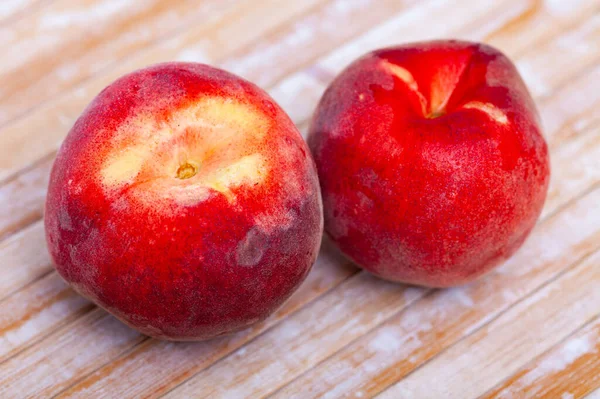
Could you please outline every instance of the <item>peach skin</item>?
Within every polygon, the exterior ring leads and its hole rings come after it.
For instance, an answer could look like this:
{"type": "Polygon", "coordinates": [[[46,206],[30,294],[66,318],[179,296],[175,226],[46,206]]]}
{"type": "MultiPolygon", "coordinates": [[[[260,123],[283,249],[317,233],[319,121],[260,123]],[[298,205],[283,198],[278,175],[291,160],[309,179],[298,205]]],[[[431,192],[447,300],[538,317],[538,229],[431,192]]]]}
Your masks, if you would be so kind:
{"type": "Polygon", "coordinates": [[[115,81],[97,96],[78,119],[60,149],[52,170],[46,205],[45,224],[48,247],[60,275],[80,293],[142,333],[158,338],[174,340],[201,340],[237,331],[266,318],[292,294],[305,278],[317,256],[322,233],[322,209],[316,169],[308,148],[291,120],[267,94],[253,84],[229,73],[206,65],[190,63],[165,63],[138,70],[115,81]]]}
{"type": "Polygon", "coordinates": [[[346,256],[368,271],[388,280],[435,287],[446,287],[466,283],[485,273],[513,254],[531,231],[540,213],[546,196],[549,179],[549,157],[535,105],[515,66],[505,55],[488,45],[457,41],[434,41],[403,45],[372,52],[355,61],[338,76],[325,92],[314,115],[308,141],[317,165],[323,197],[326,232],[346,256]]]}

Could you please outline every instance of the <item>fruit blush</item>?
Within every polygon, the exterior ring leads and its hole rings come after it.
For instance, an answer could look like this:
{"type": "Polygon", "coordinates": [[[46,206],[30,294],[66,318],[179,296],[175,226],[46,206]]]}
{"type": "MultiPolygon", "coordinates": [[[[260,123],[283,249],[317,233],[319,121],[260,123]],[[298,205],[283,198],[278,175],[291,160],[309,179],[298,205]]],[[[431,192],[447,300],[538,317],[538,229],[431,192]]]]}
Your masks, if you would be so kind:
{"type": "Polygon", "coordinates": [[[318,105],[310,129],[308,142],[317,164],[324,203],[325,230],[345,255],[366,270],[387,280],[434,287],[444,287],[464,284],[487,272],[513,254],[525,240],[540,214],[547,192],[549,177],[548,149],[542,134],[538,113],[531,97],[515,66],[504,54],[488,45],[458,41],[434,41],[410,44],[374,51],[353,62],[329,86],[318,105]]]}
{"type": "Polygon", "coordinates": [[[322,234],[322,209],[316,169],[308,148],[291,120],[267,94],[253,84],[222,70],[195,63],[165,63],[136,71],[117,80],[100,93],[77,120],[60,149],[52,169],[45,211],[45,227],[49,250],[58,272],[78,292],[142,333],[158,338],[174,340],[201,340],[237,331],[264,319],[278,308],[297,288],[305,278],[316,258],[322,234]]]}

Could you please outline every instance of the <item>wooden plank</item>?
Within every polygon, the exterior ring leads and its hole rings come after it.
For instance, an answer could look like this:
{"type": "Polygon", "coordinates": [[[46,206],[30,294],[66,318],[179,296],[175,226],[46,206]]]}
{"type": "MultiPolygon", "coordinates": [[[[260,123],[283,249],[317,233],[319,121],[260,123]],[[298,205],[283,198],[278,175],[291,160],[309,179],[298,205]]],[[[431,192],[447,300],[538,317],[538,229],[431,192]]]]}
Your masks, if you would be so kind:
{"type": "Polygon", "coordinates": [[[158,0],[145,0],[133,2],[108,0],[58,0],[41,9],[28,13],[18,22],[0,28],[0,37],[8,38],[0,44],[0,50],[4,55],[0,61],[0,79],[4,82],[0,94],[0,125],[22,114],[28,110],[50,99],[76,84],[153,43],[189,28],[202,26],[209,29],[224,18],[235,16],[232,12],[245,7],[243,2],[210,0],[199,3],[191,1],[166,2],[158,0]],[[198,19],[208,17],[204,24],[197,24],[198,19]]]}
{"type": "Polygon", "coordinates": [[[545,100],[540,110],[540,112],[545,130],[548,134],[550,151],[554,150],[563,140],[576,134],[582,130],[600,120],[600,115],[596,110],[600,105],[600,65],[596,65],[582,77],[576,78],[567,85],[562,86],[561,94],[545,100]],[[591,86],[595,90],[588,90],[591,86]]]}
{"type": "Polygon", "coordinates": [[[431,3],[427,6],[416,8],[397,17],[364,34],[356,40],[341,47],[318,62],[319,67],[333,75],[337,74],[351,61],[370,51],[380,48],[408,42],[433,39],[450,36],[459,38],[474,39],[486,34],[479,29],[495,31],[497,27],[528,11],[537,2],[533,1],[514,2],[504,1],[495,2],[471,2],[460,4],[455,3],[449,4],[431,3]],[[443,22],[445,32],[452,32],[452,35],[446,35],[435,26],[437,21],[443,22]],[[466,16],[467,10],[472,13],[466,16]],[[433,22],[428,23],[428,19],[433,22]]]}
{"type": "MultiPolygon", "coordinates": [[[[384,392],[380,398],[408,398],[445,397],[453,395],[466,398],[477,397],[516,371],[531,358],[539,355],[556,344],[592,318],[600,313],[600,294],[596,282],[600,280],[600,252],[598,251],[582,263],[574,267],[527,298],[519,302],[499,317],[442,353],[384,392]],[[473,365],[476,365],[477,378],[473,378],[473,365]],[[431,384],[433,377],[437,383],[431,384]]],[[[600,195],[590,196],[598,202],[600,195]]],[[[589,209],[599,214],[600,209],[589,209]]]]}
{"type": "Polygon", "coordinates": [[[5,0],[0,5],[0,26],[6,26],[14,23],[28,13],[34,12],[34,10],[40,9],[48,4],[48,0],[5,0]]]}
{"type": "Polygon", "coordinates": [[[320,7],[276,31],[264,37],[253,46],[222,61],[216,58],[220,67],[251,80],[257,85],[267,88],[293,72],[312,63],[315,58],[329,52],[334,48],[366,30],[384,22],[401,11],[423,2],[413,0],[354,0],[337,0],[327,2],[320,7]]]}
{"type": "Polygon", "coordinates": [[[518,54],[535,43],[543,42],[548,38],[566,30],[570,30],[572,26],[579,23],[597,10],[597,0],[575,0],[570,2],[556,1],[540,1],[532,3],[527,12],[522,14],[486,37],[486,42],[492,42],[500,48],[513,48],[518,54]],[[553,22],[548,26],[548,20],[553,22]]]}
{"type": "MultiPolygon", "coordinates": [[[[149,46],[135,56],[123,60],[120,64],[101,72],[71,90],[65,91],[52,102],[43,104],[24,117],[4,126],[0,132],[0,146],[9,150],[0,160],[0,181],[4,180],[57,148],[77,116],[89,101],[108,84],[126,73],[153,63],[169,60],[187,60],[200,61],[218,65],[234,50],[241,51],[271,29],[287,21],[292,11],[321,0],[310,0],[310,2],[293,2],[294,6],[278,7],[265,18],[263,9],[250,5],[236,16],[231,16],[228,24],[206,24],[202,31],[191,31],[172,39],[149,46]]],[[[393,13],[402,8],[405,3],[386,1],[387,8],[370,7],[364,0],[331,0],[327,3],[344,4],[341,8],[345,18],[376,14],[367,20],[374,24],[386,12],[393,13]]],[[[299,62],[307,62],[313,55],[307,48],[322,51],[337,45],[339,41],[330,42],[322,36],[313,36],[311,42],[313,46],[303,42],[300,50],[291,58],[287,52],[288,63],[299,62]],[[318,47],[313,45],[317,42],[322,42],[318,47]]],[[[331,25],[332,17],[329,7],[306,16],[311,23],[321,27],[331,25]]],[[[336,28],[341,32],[331,38],[339,40],[346,39],[357,33],[355,29],[366,28],[361,24],[346,24],[336,28]]],[[[288,37],[276,31],[275,36],[282,39],[288,37]]],[[[279,59],[286,58],[278,54],[279,59]]],[[[269,0],[272,2],[284,0],[269,0]]]]}
{"type": "MultiPolygon", "coordinates": [[[[195,363],[206,366],[224,353],[231,351],[231,347],[238,347],[289,314],[294,312],[355,273],[354,269],[326,244],[317,263],[301,287],[279,311],[267,321],[233,336],[202,343],[175,343],[151,340],[123,325],[103,310],[97,308],[63,328],[54,331],[38,345],[31,346],[0,364],[0,396],[10,392],[25,396],[51,396],[59,393],[96,368],[106,364],[119,354],[143,342],[133,353],[138,350],[147,354],[162,355],[162,351],[169,353],[168,357],[148,358],[156,364],[161,363],[161,367],[152,370],[152,378],[148,380],[147,375],[136,375],[144,363],[136,363],[130,373],[117,376],[118,383],[124,385],[117,390],[111,383],[112,393],[119,392],[121,397],[137,397],[140,390],[146,395],[159,391],[177,376],[184,378],[195,363]],[[148,348],[149,343],[156,349],[161,348],[161,352],[151,352],[148,348]]],[[[44,327],[51,328],[58,324],[64,324],[65,313],[72,317],[69,308],[81,313],[81,305],[71,303],[73,299],[68,293],[55,301],[56,313],[50,314],[46,309],[43,316],[39,313],[29,317],[51,321],[42,323],[44,327]]],[[[112,395],[96,386],[86,390],[84,381],[80,387],[80,395],[112,395]]],[[[113,362],[105,369],[92,375],[87,383],[94,382],[93,376],[101,377],[115,367],[120,366],[119,362],[113,362]]],[[[60,290],[60,283],[57,288],[50,288],[51,292],[60,290]]]]}
{"type": "Polygon", "coordinates": [[[600,316],[596,318],[570,336],[565,340],[531,362],[497,386],[491,391],[482,396],[481,399],[504,398],[518,395],[531,398],[537,397],[560,398],[580,398],[600,387],[600,316]]]}
{"type": "Polygon", "coordinates": [[[17,293],[9,297],[0,303],[2,310],[0,317],[0,364],[27,346],[31,345],[52,331],[71,322],[94,308],[92,304],[69,288],[57,273],[52,272],[46,275],[17,293]]]}
{"type": "Polygon", "coordinates": [[[2,277],[0,280],[0,301],[28,283],[34,281],[50,271],[50,258],[47,250],[43,227],[43,223],[40,221],[25,229],[6,240],[0,243],[0,269],[2,273],[2,277]]]}
{"type": "Polygon", "coordinates": [[[0,242],[11,234],[41,219],[43,212],[43,206],[45,199],[49,180],[49,176],[54,156],[51,156],[36,164],[30,169],[18,175],[13,179],[0,186],[0,242]]]}
{"type": "Polygon", "coordinates": [[[543,218],[567,204],[571,196],[584,192],[593,184],[600,181],[600,140],[600,121],[594,126],[589,127],[584,131],[579,133],[576,139],[566,140],[561,140],[561,146],[551,153],[551,168],[552,174],[547,199],[541,217],[543,218]]]}
{"type": "Polygon", "coordinates": [[[588,67],[597,63],[600,52],[600,13],[595,13],[592,17],[586,18],[585,22],[578,25],[576,29],[564,32],[554,40],[549,41],[547,45],[552,51],[538,53],[533,56],[524,58],[517,63],[518,68],[531,91],[542,97],[547,97],[552,90],[547,82],[551,82],[555,85],[563,85],[574,77],[583,64],[588,67]],[[571,64],[570,57],[564,57],[567,52],[578,59],[576,65],[571,64]],[[552,63],[552,68],[547,67],[552,63]]]}
{"type": "Polygon", "coordinates": [[[62,333],[54,334],[48,337],[43,348],[36,347],[8,360],[0,365],[0,397],[48,397],[64,388],[72,381],[77,379],[83,373],[92,371],[92,363],[84,361],[93,357],[97,362],[104,364],[123,351],[128,349],[137,342],[141,342],[145,338],[98,308],[79,319],[79,323],[72,324],[62,333]],[[22,361],[20,355],[24,355],[27,361],[22,361]],[[78,339],[78,337],[85,337],[91,339],[78,339]]]}

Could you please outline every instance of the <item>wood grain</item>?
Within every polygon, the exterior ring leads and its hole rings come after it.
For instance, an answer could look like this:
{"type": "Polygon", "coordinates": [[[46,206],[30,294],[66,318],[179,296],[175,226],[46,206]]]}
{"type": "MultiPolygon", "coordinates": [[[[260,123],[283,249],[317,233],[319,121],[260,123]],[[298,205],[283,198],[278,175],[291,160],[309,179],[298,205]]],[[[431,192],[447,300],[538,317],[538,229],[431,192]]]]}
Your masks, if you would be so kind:
{"type": "Polygon", "coordinates": [[[561,398],[600,397],[600,290],[600,113],[600,4],[598,0],[460,1],[424,0],[311,0],[304,2],[230,0],[121,2],[110,0],[10,0],[0,4],[0,82],[0,314],[0,397],[268,397],[461,397],[538,397],[561,398]],[[310,115],[327,84],[353,59],[369,50],[398,43],[441,37],[452,37],[490,42],[513,58],[537,101],[551,151],[552,179],[542,218],[524,247],[500,268],[478,282],[450,290],[429,290],[386,283],[352,267],[326,242],[312,273],[290,300],[267,321],[239,334],[207,342],[181,344],[156,341],[138,334],[73,292],[53,270],[46,250],[41,218],[49,171],[57,148],[76,117],[95,94],[115,78],[131,70],[164,60],[190,60],[219,65],[258,83],[278,100],[305,134],[310,115]]]}
{"type": "Polygon", "coordinates": [[[52,0],[6,0],[0,6],[0,26],[5,25],[9,25],[22,18],[29,13],[33,12],[48,5],[52,0]]]}
{"type": "MultiPolygon", "coordinates": [[[[600,317],[596,316],[589,322],[555,346],[535,359],[510,377],[496,386],[492,391],[485,394],[480,398],[488,399],[519,395],[531,397],[582,397],[600,387],[600,325],[600,317]]],[[[599,262],[591,267],[598,269],[599,262]]]]}
{"type": "MultiPolygon", "coordinates": [[[[476,331],[432,360],[386,391],[380,398],[405,398],[446,397],[460,391],[463,396],[476,397],[518,370],[520,365],[550,348],[579,327],[600,313],[600,292],[594,284],[586,284],[588,281],[600,281],[600,251],[583,262],[574,266],[555,281],[551,281],[528,297],[522,300],[484,327],[477,327],[476,331]],[[442,379],[446,384],[428,384],[433,378],[442,379]],[[474,364],[477,364],[477,379],[471,379],[474,364]],[[463,384],[468,378],[470,384],[463,384]]],[[[549,371],[538,368],[538,372],[543,373],[549,371]]],[[[588,352],[586,347],[581,351],[588,352]]]]}
{"type": "MultiPolygon", "coordinates": [[[[24,117],[8,124],[0,130],[0,146],[10,150],[6,155],[0,158],[0,181],[6,179],[57,148],[77,116],[96,93],[120,76],[135,69],[166,60],[183,60],[203,62],[220,65],[224,58],[238,50],[242,50],[263,35],[280,24],[286,23],[290,13],[295,10],[302,9],[300,5],[324,0],[310,0],[310,2],[294,2],[295,7],[270,7],[269,18],[264,19],[265,10],[249,4],[246,9],[237,10],[237,15],[230,16],[229,23],[216,23],[212,26],[202,25],[204,30],[188,31],[183,35],[148,46],[138,53],[125,59],[119,64],[100,72],[71,90],[66,90],[54,101],[43,104],[24,117]],[[245,25],[240,24],[239,20],[242,15],[245,25]],[[40,137],[39,131],[45,131],[44,135],[40,137]]],[[[352,0],[343,4],[349,19],[353,16],[370,14],[372,8],[366,6],[365,0],[352,0]]],[[[403,8],[403,3],[391,2],[389,8],[374,8],[380,12],[369,20],[374,24],[380,19],[383,13],[403,8]]],[[[347,24],[342,27],[346,34],[338,34],[342,39],[351,36],[355,28],[354,24],[347,24]]],[[[331,13],[322,12],[312,23],[324,25],[331,13]]],[[[323,43],[316,48],[325,49],[327,41],[316,35],[311,41],[323,43]]],[[[339,45],[339,38],[330,42],[329,46],[339,45]]],[[[329,3],[339,4],[341,0],[337,0],[329,3]]],[[[310,53],[303,53],[307,56],[315,56],[310,53]]],[[[359,24],[356,28],[365,28],[359,24]]]]}
{"type": "Polygon", "coordinates": [[[183,1],[171,3],[158,0],[147,0],[132,2],[59,0],[42,9],[34,10],[15,23],[0,29],[0,36],[10,37],[0,47],[7,56],[0,59],[0,79],[5,83],[0,94],[0,125],[18,116],[78,83],[160,39],[167,37],[193,24],[204,14],[211,17],[204,26],[209,30],[211,25],[243,7],[234,1],[204,1],[199,8],[194,1],[183,1]]]}

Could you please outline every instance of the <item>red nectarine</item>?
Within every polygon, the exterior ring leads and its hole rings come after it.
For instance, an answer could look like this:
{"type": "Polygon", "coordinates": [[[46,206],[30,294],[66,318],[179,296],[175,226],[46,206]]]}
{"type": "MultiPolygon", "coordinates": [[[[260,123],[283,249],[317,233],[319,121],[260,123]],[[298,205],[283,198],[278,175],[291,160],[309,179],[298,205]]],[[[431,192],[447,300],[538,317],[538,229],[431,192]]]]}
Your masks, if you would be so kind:
{"type": "Polygon", "coordinates": [[[112,83],[95,98],[75,124],[60,149],[52,170],[46,206],[45,224],[48,246],[59,274],[79,292],[141,332],[155,337],[179,340],[198,340],[236,331],[265,318],[281,305],[302,282],[316,258],[322,233],[322,212],[316,170],[308,149],[291,120],[267,94],[252,84],[227,72],[204,65],[188,63],[166,63],[136,71],[112,83]]]}
{"type": "Polygon", "coordinates": [[[549,178],[549,164],[547,147],[541,132],[539,117],[532,99],[512,62],[498,50],[483,44],[455,41],[434,41],[406,45],[374,51],[355,61],[338,76],[323,95],[313,119],[309,135],[309,144],[317,164],[323,197],[326,232],[346,255],[367,270],[386,279],[428,286],[443,287],[465,283],[481,275],[511,255],[522,244],[538,218],[546,195],[549,178]]]}

